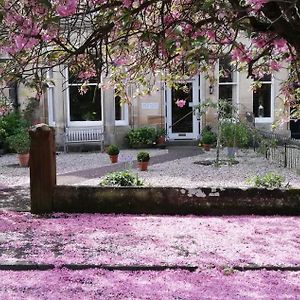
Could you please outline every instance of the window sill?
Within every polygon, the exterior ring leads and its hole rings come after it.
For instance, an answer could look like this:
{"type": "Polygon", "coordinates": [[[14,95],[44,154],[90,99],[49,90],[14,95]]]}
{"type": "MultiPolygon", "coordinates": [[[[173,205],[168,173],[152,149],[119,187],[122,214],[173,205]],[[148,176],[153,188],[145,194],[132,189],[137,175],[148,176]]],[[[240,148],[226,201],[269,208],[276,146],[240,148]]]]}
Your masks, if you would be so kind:
{"type": "Polygon", "coordinates": [[[120,121],[115,121],[115,126],[128,126],[128,124],[129,126],[128,121],[122,120],[118,120],[120,121]]]}
{"type": "Polygon", "coordinates": [[[273,118],[269,117],[264,118],[264,117],[262,118],[255,118],[255,123],[271,123],[273,122],[273,118]]]}
{"type": "Polygon", "coordinates": [[[70,121],[68,125],[71,127],[84,127],[93,126],[91,127],[102,126],[103,124],[103,122],[101,121],[70,121]]]}

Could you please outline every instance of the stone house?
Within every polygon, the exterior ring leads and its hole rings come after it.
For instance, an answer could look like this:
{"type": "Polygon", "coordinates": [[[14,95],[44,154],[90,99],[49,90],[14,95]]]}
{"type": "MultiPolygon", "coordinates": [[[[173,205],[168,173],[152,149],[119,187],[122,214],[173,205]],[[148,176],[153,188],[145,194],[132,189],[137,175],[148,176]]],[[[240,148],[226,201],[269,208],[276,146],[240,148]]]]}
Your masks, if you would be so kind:
{"type": "MultiPolygon", "coordinates": [[[[247,78],[247,73],[231,71],[228,62],[224,61],[218,63],[215,72],[215,81],[211,82],[205,74],[200,74],[183,83],[178,83],[184,87],[177,90],[168,88],[164,83],[158,82],[156,91],[150,95],[134,99],[130,104],[122,104],[119,97],[115,96],[113,89],[96,89],[96,83],[90,83],[88,93],[80,94],[78,87],[81,83],[69,80],[67,70],[63,74],[55,69],[47,74],[53,83],[49,84],[45,90],[44,98],[40,105],[38,121],[48,123],[56,128],[56,139],[58,146],[63,147],[65,142],[65,132],[70,129],[89,131],[94,128],[104,128],[104,144],[116,143],[120,145],[124,143],[124,136],[130,129],[145,126],[163,127],[166,131],[168,140],[196,140],[200,138],[201,128],[206,125],[214,126],[217,117],[213,110],[208,111],[206,115],[200,117],[193,113],[193,107],[206,99],[214,101],[218,99],[226,99],[236,105],[239,114],[243,119],[249,112],[255,119],[255,127],[271,130],[272,123],[283,113],[283,106],[280,97],[280,84],[287,76],[286,71],[281,71],[275,74],[265,76],[261,80],[261,87],[254,92],[251,88],[252,79],[247,78]],[[174,102],[179,99],[186,99],[185,107],[179,108],[174,102]]],[[[300,122],[292,122],[291,127],[289,123],[279,126],[276,130],[287,135],[297,136],[300,131],[300,122]]],[[[18,90],[18,98],[23,108],[31,92],[19,85],[18,90]]]]}

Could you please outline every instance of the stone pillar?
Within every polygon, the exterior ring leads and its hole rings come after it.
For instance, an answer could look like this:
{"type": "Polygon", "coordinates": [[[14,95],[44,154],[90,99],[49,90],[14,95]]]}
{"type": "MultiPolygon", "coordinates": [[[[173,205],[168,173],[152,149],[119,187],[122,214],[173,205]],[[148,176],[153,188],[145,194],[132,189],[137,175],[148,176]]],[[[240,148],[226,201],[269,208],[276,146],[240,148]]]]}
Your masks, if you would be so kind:
{"type": "Polygon", "coordinates": [[[55,129],[45,124],[38,124],[30,129],[29,133],[31,138],[30,155],[30,181],[31,203],[31,213],[48,213],[53,211],[53,190],[56,184],[56,159],[55,136],[55,129]]]}

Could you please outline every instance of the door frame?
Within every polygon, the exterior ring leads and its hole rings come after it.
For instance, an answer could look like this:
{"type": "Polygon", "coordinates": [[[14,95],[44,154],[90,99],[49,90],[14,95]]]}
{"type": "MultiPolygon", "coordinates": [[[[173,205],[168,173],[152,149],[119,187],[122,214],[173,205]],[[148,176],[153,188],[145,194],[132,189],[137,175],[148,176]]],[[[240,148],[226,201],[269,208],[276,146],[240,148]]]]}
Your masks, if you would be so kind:
{"type": "MultiPolygon", "coordinates": [[[[199,122],[201,122],[193,112],[192,116],[193,128],[193,132],[179,133],[173,133],[172,130],[172,89],[165,85],[165,92],[166,114],[166,126],[167,136],[168,140],[194,140],[199,138],[199,122]]],[[[201,76],[197,75],[190,79],[182,82],[185,83],[192,83],[192,95],[193,99],[192,106],[194,106],[200,103],[200,94],[201,76]]]]}

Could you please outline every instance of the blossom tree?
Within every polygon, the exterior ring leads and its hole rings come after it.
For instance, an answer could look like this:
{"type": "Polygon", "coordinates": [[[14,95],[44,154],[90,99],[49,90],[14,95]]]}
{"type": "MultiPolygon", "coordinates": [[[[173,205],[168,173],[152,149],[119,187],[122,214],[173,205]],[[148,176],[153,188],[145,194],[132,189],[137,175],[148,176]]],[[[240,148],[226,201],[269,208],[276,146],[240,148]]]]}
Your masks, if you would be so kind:
{"type": "Polygon", "coordinates": [[[71,73],[84,81],[95,80],[101,85],[101,77],[106,76],[111,84],[120,91],[133,82],[142,86],[142,92],[150,92],[155,78],[160,78],[168,83],[191,76],[212,67],[220,56],[229,53],[232,59],[232,63],[237,69],[246,68],[250,77],[258,78],[267,72],[277,71],[283,68],[289,68],[289,79],[282,88],[287,105],[292,104],[296,109],[299,105],[293,95],[300,93],[300,70],[299,66],[300,50],[299,33],[300,16],[299,12],[300,0],[202,0],[25,0],[15,1],[1,0],[0,5],[0,45],[2,53],[11,59],[3,60],[0,72],[2,80],[31,80],[40,92],[46,69],[58,66],[70,67],[71,73]]]}

